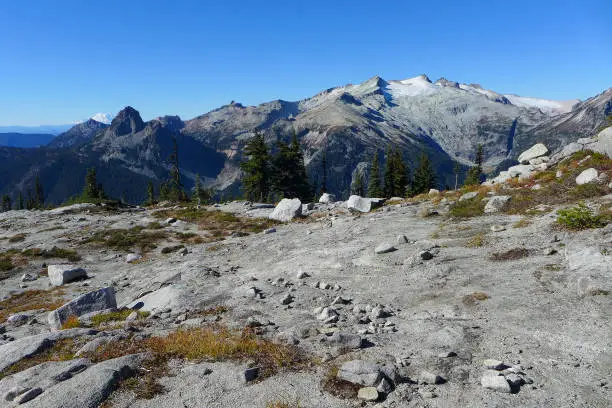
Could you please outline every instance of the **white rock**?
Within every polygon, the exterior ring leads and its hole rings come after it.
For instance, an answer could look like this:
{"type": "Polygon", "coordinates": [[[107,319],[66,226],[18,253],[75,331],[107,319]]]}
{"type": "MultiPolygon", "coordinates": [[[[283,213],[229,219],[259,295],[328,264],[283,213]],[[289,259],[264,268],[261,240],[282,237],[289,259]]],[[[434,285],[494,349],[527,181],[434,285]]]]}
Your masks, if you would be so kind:
{"type": "Polygon", "coordinates": [[[477,197],[478,196],[478,192],[474,191],[475,192],[469,192],[462,195],[459,199],[460,202],[463,201],[472,199],[477,197]]]}
{"type": "Polygon", "coordinates": [[[377,254],[382,254],[392,252],[396,250],[396,249],[392,244],[386,243],[382,243],[375,248],[374,252],[377,254]]]}
{"type": "Polygon", "coordinates": [[[503,376],[494,375],[490,374],[485,374],[481,379],[481,383],[482,387],[496,391],[501,392],[507,393],[511,393],[511,388],[509,384],[503,376]]]}
{"type": "Polygon", "coordinates": [[[139,260],[143,257],[142,256],[138,254],[131,253],[126,256],[126,261],[127,263],[131,263],[139,260]]]}
{"type": "Polygon", "coordinates": [[[428,195],[428,196],[433,197],[431,196],[436,196],[440,194],[440,191],[436,189],[433,189],[433,188],[429,190],[428,195]]]}
{"type": "Polygon", "coordinates": [[[294,199],[289,199],[283,198],[278,204],[275,208],[273,212],[269,216],[269,218],[275,220],[283,222],[288,222],[302,214],[302,204],[300,200],[296,198],[294,199]]]}
{"type": "Polygon", "coordinates": [[[543,156],[529,160],[529,164],[536,166],[541,164],[543,163],[547,163],[550,161],[550,157],[546,156],[543,156]]]}
{"type": "Polygon", "coordinates": [[[549,152],[546,146],[542,143],[538,143],[533,146],[524,152],[517,158],[520,163],[527,164],[531,160],[539,157],[544,156],[549,152]]]}
{"type": "Polygon", "coordinates": [[[48,265],[48,277],[52,285],[56,286],[60,286],[66,283],[79,279],[87,277],[86,271],[83,269],[70,264],[63,264],[59,265],[48,265]]]}
{"type": "Polygon", "coordinates": [[[505,230],[506,228],[504,226],[500,225],[494,225],[489,229],[493,232],[500,232],[505,230]]]}
{"type": "Polygon", "coordinates": [[[352,195],[347,202],[347,208],[361,212],[365,213],[369,212],[372,208],[372,201],[368,198],[364,198],[360,196],[356,195],[352,195]]]}
{"type": "Polygon", "coordinates": [[[309,274],[305,272],[300,270],[299,272],[298,270],[297,276],[296,274],[297,279],[304,279],[310,277],[310,275],[309,274]]]}
{"type": "Polygon", "coordinates": [[[319,203],[327,204],[335,202],[335,196],[332,194],[327,193],[323,193],[319,199],[319,203]]]}
{"type": "Polygon", "coordinates": [[[589,168],[580,173],[576,178],[576,184],[578,185],[582,185],[596,181],[598,176],[598,172],[597,170],[593,168],[589,168]]]}
{"type": "Polygon", "coordinates": [[[378,388],[372,387],[364,387],[359,389],[358,394],[358,399],[364,400],[367,401],[374,401],[378,400],[379,396],[377,389],[378,388]]]}
{"type": "Polygon", "coordinates": [[[485,207],[484,210],[485,213],[494,213],[502,211],[506,208],[508,204],[511,199],[511,196],[495,196],[490,198],[485,207]]]}
{"type": "Polygon", "coordinates": [[[403,234],[396,236],[396,240],[397,244],[405,244],[409,242],[407,236],[403,234]]]}
{"type": "Polygon", "coordinates": [[[317,319],[323,321],[327,322],[328,321],[338,320],[339,316],[338,312],[333,308],[329,307],[325,307],[317,317],[317,319]]]}
{"type": "Polygon", "coordinates": [[[114,288],[110,287],[106,287],[98,290],[81,295],[48,314],[48,322],[52,328],[59,329],[62,325],[69,317],[74,316],[78,317],[88,313],[117,307],[114,288]]]}

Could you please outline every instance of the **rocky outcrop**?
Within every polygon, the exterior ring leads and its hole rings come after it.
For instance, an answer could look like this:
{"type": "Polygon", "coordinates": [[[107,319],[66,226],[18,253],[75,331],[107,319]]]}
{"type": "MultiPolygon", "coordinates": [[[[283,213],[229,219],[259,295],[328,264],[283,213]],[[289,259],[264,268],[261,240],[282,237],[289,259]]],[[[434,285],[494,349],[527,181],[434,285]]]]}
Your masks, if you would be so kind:
{"type": "Polygon", "coordinates": [[[269,218],[277,221],[286,222],[290,221],[295,218],[300,216],[302,213],[302,204],[300,200],[296,198],[295,199],[291,199],[283,198],[278,204],[270,215],[269,218]]]}
{"type": "Polygon", "coordinates": [[[49,313],[48,318],[48,322],[51,327],[55,329],[60,329],[65,321],[72,316],[78,317],[85,314],[108,309],[112,309],[117,307],[114,288],[110,287],[104,288],[81,295],[57,309],[49,313]]]}

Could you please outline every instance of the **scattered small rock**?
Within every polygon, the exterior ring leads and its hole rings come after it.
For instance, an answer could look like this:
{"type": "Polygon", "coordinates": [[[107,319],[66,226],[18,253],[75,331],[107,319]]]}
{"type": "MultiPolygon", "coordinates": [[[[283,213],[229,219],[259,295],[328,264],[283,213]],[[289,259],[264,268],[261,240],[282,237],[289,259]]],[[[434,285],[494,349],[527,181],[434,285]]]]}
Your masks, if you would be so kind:
{"type": "Polygon", "coordinates": [[[378,400],[379,396],[377,389],[378,388],[372,387],[363,387],[365,388],[360,388],[358,392],[358,399],[364,400],[367,401],[374,401],[378,400]]]}

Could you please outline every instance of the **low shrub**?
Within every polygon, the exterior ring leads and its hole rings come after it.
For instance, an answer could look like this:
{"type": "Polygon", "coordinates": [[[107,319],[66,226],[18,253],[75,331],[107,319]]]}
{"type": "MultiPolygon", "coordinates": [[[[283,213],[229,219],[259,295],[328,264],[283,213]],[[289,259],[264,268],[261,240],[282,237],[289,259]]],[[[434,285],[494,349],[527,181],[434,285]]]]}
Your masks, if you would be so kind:
{"type": "Polygon", "coordinates": [[[452,217],[465,218],[479,216],[484,214],[484,208],[486,203],[482,201],[481,197],[477,196],[476,198],[468,200],[458,201],[453,204],[450,208],[449,213],[452,217]]]}
{"type": "Polygon", "coordinates": [[[561,209],[557,211],[558,216],[557,221],[558,224],[570,230],[580,230],[594,228],[600,228],[606,226],[610,221],[610,217],[603,214],[597,215],[583,203],[579,203],[577,206],[566,209],[561,209]]]}

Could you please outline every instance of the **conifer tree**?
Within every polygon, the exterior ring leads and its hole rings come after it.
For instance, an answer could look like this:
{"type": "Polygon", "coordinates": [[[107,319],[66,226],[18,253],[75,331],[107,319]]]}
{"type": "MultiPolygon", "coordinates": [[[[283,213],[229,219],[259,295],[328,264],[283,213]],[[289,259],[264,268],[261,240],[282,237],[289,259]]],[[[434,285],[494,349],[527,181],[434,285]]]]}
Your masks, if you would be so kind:
{"type": "Polygon", "coordinates": [[[160,186],[160,190],[159,197],[161,201],[166,201],[170,199],[170,193],[168,185],[168,183],[164,181],[165,182],[162,182],[160,186]]]}
{"type": "Polygon", "coordinates": [[[366,195],[366,191],[365,187],[364,176],[362,171],[357,170],[354,183],[352,187],[352,194],[358,195],[362,197],[366,195]]]}
{"type": "Polygon", "coordinates": [[[40,208],[38,209],[44,208],[44,195],[43,188],[38,175],[37,174],[35,181],[35,198],[34,196],[35,204],[36,208],[40,208]]]}
{"type": "Polygon", "coordinates": [[[258,201],[262,202],[266,200],[270,192],[271,183],[270,176],[271,167],[269,150],[261,133],[256,133],[254,137],[249,140],[244,149],[243,154],[249,158],[240,164],[241,169],[245,174],[242,181],[245,192],[245,198],[252,201],[258,201]]]}
{"type": "Polygon", "coordinates": [[[322,182],[321,187],[320,194],[326,193],[327,191],[327,150],[324,150],[322,158],[322,182]]]}
{"type": "Polygon", "coordinates": [[[392,157],[392,163],[393,172],[391,193],[389,197],[395,196],[398,197],[404,197],[406,194],[406,189],[409,182],[409,176],[407,167],[404,162],[401,153],[396,147],[392,152],[391,159],[392,157]]]}
{"type": "Polygon", "coordinates": [[[393,152],[390,146],[388,146],[385,153],[385,166],[383,176],[383,183],[384,181],[383,190],[383,195],[386,197],[390,197],[394,196],[394,179],[395,165],[394,158],[392,154],[393,152]]]}
{"type": "Polygon", "coordinates": [[[18,210],[22,210],[25,209],[24,199],[23,197],[23,193],[20,191],[18,195],[17,208],[18,210]]]}
{"type": "Polygon", "coordinates": [[[199,174],[196,174],[196,177],[192,196],[192,200],[196,205],[200,205],[206,203],[210,200],[210,192],[202,187],[201,179],[199,174]]]}
{"type": "Polygon", "coordinates": [[[433,170],[428,156],[424,153],[421,153],[419,165],[416,170],[414,175],[413,188],[413,194],[418,194],[426,192],[431,188],[435,188],[436,184],[436,176],[433,170]]]}
{"type": "Polygon", "coordinates": [[[8,194],[4,194],[2,198],[1,208],[2,212],[10,211],[12,208],[12,202],[11,198],[8,194]]]}
{"type": "Polygon", "coordinates": [[[475,166],[471,167],[468,171],[467,176],[465,181],[465,185],[472,185],[481,184],[483,177],[483,171],[482,166],[484,159],[484,153],[483,146],[479,144],[477,147],[475,159],[475,166]]]}
{"type": "Polygon", "coordinates": [[[88,169],[85,179],[85,185],[81,197],[83,201],[94,201],[103,200],[105,197],[104,189],[100,183],[98,183],[97,178],[96,169],[92,167],[93,168],[88,169]]]}
{"type": "Polygon", "coordinates": [[[312,193],[310,184],[307,176],[302,152],[297,137],[294,131],[291,144],[289,145],[282,141],[277,142],[277,151],[272,160],[273,177],[272,178],[272,190],[280,196],[287,198],[298,198],[305,201],[309,199],[312,193]]]}
{"type": "Polygon", "coordinates": [[[382,186],[382,182],[380,174],[380,167],[378,154],[377,150],[374,154],[371,166],[369,178],[367,195],[370,197],[382,197],[383,193],[382,186]]]}
{"type": "Polygon", "coordinates": [[[147,199],[145,203],[145,205],[153,205],[155,202],[155,197],[154,186],[153,182],[149,179],[147,186],[147,199]]]}
{"type": "Polygon", "coordinates": [[[461,169],[459,162],[455,162],[455,164],[453,168],[453,170],[455,177],[455,181],[454,190],[457,190],[458,186],[458,179],[459,173],[461,169]]]}
{"type": "Polygon", "coordinates": [[[173,137],[173,151],[169,157],[169,161],[171,166],[170,173],[169,186],[168,184],[169,192],[169,199],[173,201],[184,201],[188,198],[183,188],[180,171],[180,166],[178,146],[176,138],[173,137]]]}

